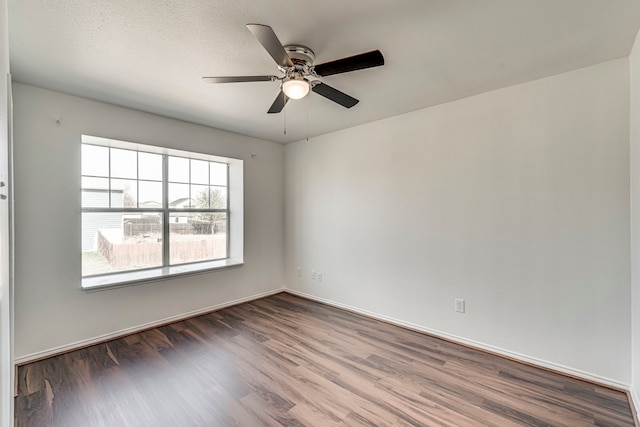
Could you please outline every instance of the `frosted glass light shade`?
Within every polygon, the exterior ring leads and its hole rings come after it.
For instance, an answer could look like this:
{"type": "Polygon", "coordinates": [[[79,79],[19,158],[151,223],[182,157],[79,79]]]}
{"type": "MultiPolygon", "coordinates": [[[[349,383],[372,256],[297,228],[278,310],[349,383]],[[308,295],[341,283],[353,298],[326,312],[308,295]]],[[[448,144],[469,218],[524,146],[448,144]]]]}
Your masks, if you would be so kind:
{"type": "Polygon", "coordinates": [[[296,100],[305,97],[308,93],[310,89],[310,86],[308,81],[304,79],[296,79],[292,78],[283,82],[282,88],[285,94],[288,98],[296,100]]]}

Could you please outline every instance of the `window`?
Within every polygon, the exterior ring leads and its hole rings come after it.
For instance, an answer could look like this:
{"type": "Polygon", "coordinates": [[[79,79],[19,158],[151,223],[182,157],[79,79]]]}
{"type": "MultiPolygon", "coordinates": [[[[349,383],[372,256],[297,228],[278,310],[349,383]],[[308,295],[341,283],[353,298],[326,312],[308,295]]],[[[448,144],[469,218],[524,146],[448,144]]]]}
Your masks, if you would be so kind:
{"type": "Polygon", "coordinates": [[[81,147],[82,261],[83,288],[92,288],[234,265],[242,264],[242,161],[239,160],[87,136],[83,136],[81,147]]]}

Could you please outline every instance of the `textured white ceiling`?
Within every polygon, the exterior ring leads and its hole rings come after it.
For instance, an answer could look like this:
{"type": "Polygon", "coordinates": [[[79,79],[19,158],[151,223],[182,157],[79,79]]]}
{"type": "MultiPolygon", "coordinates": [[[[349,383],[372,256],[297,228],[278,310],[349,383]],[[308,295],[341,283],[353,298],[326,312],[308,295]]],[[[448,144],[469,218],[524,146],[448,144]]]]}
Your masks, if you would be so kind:
{"type": "Polygon", "coordinates": [[[636,0],[297,0],[244,1],[240,0],[9,0],[11,70],[14,80],[278,142],[290,142],[317,135],[589,65],[628,55],[640,23],[640,1],[636,0]],[[323,78],[325,82],[361,101],[348,110],[314,93],[300,101],[290,101],[282,114],[265,114],[279,91],[278,82],[267,82],[208,85],[201,81],[202,76],[279,74],[273,61],[245,26],[248,22],[271,25],[283,44],[303,44],[316,51],[316,64],[378,48],[385,55],[385,66],[323,78]],[[283,133],[286,115],[287,135],[283,133]]]}

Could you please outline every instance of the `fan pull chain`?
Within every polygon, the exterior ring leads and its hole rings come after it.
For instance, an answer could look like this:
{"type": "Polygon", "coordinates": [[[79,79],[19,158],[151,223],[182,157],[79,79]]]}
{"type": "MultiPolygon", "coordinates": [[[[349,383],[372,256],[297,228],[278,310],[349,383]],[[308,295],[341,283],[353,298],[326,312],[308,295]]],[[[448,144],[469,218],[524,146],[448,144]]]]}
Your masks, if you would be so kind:
{"type": "Polygon", "coordinates": [[[309,114],[310,96],[307,96],[306,109],[306,140],[308,143],[309,139],[309,114]]]}
{"type": "Polygon", "coordinates": [[[287,133],[286,120],[286,110],[285,108],[283,112],[284,124],[284,135],[288,134],[287,133]]]}

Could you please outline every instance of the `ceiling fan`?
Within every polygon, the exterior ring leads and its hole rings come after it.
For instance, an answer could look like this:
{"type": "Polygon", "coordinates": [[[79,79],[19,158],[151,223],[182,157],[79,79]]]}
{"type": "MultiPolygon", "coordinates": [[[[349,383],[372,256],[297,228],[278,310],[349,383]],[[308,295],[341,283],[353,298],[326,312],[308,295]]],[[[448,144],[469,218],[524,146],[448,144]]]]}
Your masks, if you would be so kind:
{"type": "Polygon", "coordinates": [[[376,50],[320,64],[314,65],[315,53],[306,46],[296,45],[283,46],[270,26],[259,24],[247,24],[247,27],[262,45],[275,61],[284,76],[280,77],[274,75],[252,76],[202,77],[206,83],[228,83],[270,81],[281,81],[281,87],[280,92],[271,106],[267,113],[278,113],[282,111],[289,99],[300,99],[306,96],[310,90],[347,108],[351,108],[360,101],[318,80],[321,77],[363,69],[384,65],[384,57],[380,51],[376,50]]]}

